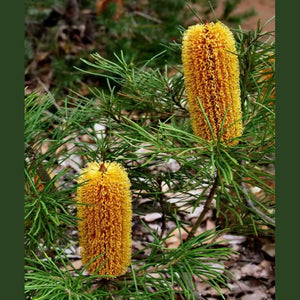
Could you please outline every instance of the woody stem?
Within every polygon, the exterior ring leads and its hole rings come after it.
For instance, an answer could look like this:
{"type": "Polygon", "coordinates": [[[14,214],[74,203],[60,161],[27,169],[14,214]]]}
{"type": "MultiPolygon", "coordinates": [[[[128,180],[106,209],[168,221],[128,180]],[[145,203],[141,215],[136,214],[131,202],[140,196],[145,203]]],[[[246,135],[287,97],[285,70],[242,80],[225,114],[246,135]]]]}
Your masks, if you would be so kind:
{"type": "Polygon", "coordinates": [[[208,211],[212,202],[213,199],[218,185],[218,175],[217,173],[214,182],[207,199],[204,206],[203,210],[197,220],[194,224],[191,230],[188,235],[187,240],[191,239],[195,234],[197,229],[200,225],[204,217],[208,211]]]}

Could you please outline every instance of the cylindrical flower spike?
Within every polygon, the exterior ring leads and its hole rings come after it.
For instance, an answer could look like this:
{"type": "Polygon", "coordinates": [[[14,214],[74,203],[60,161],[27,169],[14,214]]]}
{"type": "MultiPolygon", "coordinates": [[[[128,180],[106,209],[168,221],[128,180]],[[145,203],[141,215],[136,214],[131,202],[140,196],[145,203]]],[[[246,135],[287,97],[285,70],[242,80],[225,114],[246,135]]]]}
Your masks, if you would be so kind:
{"type": "Polygon", "coordinates": [[[185,79],[186,91],[193,130],[196,135],[204,139],[209,141],[213,139],[212,132],[215,140],[220,139],[230,145],[235,145],[239,142],[233,139],[242,135],[241,106],[239,80],[239,65],[235,47],[235,43],[234,38],[228,27],[220,22],[189,26],[183,37],[182,55],[183,69],[185,79]],[[202,113],[205,112],[206,116],[202,113]]]}
{"type": "Polygon", "coordinates": [[[78,183],[81,184],[78,188],[77,193],[79,223],[78,224],[81,250],[82,263],[85,265],[95,259],[86,269],[93,275],[99,267],[97,274],[102,275],[120,276],[124,274],[130,264],[131,258],[131,227],[132,211],[131,202],[130,181],[124,168],[116,162],[110,162],[100,163],[92,162],[82,171],[79,177],[78,183]]]}

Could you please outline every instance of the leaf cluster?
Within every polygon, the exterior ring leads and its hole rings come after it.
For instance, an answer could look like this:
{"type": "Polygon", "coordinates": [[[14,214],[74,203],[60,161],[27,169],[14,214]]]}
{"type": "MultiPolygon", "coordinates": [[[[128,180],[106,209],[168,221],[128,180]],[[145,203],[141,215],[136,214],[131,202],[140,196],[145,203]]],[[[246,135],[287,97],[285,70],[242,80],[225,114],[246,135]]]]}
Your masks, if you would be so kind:
{"type": "Polygon", "coordinates": [[[157,233],[153,233],[148,229],[154,239],[153,243],[149,243],[150,254],[144,259],[135,259],[140,251],[133,254],[133,261],[131,265],[131,271],[120,277],[113,279],[108,276],[90,275],[85,275],[86,266],[80,270],[76,269],[62,251],[53,259],[44,253],[44,257],[40,258],[35,255],[35,259],[27,259],[25,279],[25,293],[28,299],[45,299],[51,295],[51,299],[95,299],[99,298],[104,299],[143,299],[176,299],[176,294],[189,299],[196,299],[198,293],[194,285],[193,276],[198,277],[212,286],[221,294],[220,285],[225,285],[229,274],[224,267],[221,262],[230,256],[233,251],[209,240],[217,238],[218,234],[210,230],[184,243],[181,237],[182,247],[175,249],[164,248],[164,241],[173,234],[168,234],[164,239],[160,239],[157,233]]]}

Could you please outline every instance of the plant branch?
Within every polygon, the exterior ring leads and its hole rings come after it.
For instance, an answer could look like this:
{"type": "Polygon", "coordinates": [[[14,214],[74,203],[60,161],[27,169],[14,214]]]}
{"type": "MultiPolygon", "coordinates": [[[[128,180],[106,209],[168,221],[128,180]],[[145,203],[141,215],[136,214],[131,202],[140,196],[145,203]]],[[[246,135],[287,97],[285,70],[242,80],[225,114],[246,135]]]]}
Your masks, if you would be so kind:
{"type": "Polygon", "coordinates": [[[162,181],[160,177],[158,179],[157,177],[157,182],[159,190],[158,199],[159,203],[161,207],[162,215],[162,223],[161,232],[159,238],[160,239],[162,238],[165,232],[166,228],[166,219],[165,206],[166,206],[164,202],[164,196],[162,192],[162,186],[161,188],[162,181]]]}
{"type": "Polygon", "coordinates": [[[165,269],[168,269],[170,266],[175,264],[179,262],[184,256],[185,255],[182,255],[177,258],[168,262],[167,264],[162,265],[146,269],[147,270],[142,270],[136,273],[136,276],[143,276],[150,273],[156,273],[165,269]]]}
{"type": "MultiPolygon", "coordinates": [[[[246,186],[245,182],[242,181],[241,184],[241,186],[244,192],[244,199],[249,207],[256,213],[266,221],[272,225],[275,226],[275,220],[271,218],[258,209],[254,204],[248,195],[248,189],[246,186]]],[[[246,161],[242,161],[241,163],[243,167],[246,161]]]]}
{"type": "Polygon", "coordinates": [[[208,211],[209,209],[215,194],[218,184],[218,174],[216,174],[215,180],[209,194],[204,206],[203,210],[189,233],[187,238],[186,241],[192,238],[196,232],[197,229],[200,225],[205,215],[208,211]]]}
{"type": "Polygon", "coordinates": [[[163,22],[162,21],[156,18],[142,12],[138,11],[135,11],[131,14],[137,15],[144,18],[155,22],[159,24],[163,22]]]}

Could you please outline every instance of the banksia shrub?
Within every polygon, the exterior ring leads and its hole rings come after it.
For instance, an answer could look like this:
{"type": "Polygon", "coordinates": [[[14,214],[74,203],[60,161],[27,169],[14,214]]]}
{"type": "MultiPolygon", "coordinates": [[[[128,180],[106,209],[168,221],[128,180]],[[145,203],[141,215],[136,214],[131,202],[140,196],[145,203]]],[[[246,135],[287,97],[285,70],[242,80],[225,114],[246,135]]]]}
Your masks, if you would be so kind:
{"type": "Polygon", "coordinates": [[[215,139],[220,139],[231,145],[235,145],[239,142],[233,139],[238,137],[242,134],[241,111],[241,106],[239,80],[239,70],[238,57],[236,53],[234,38],[228,27],[220,22],[189,26],[183,37],[182,58],[184,75],[185,79],[186,91],[193,130],[196,135],[209,141],[213,139],[212,131],[215,139]]]}
{"type": "Polygon", "coordinates": [[[80,185],[77,191],[78,210],[79,224],[78,222],[80,241],[82,261],[84,265],[93,262],[86,268],[91,274],[96,272],[100,275],[105,275],[118,276],[125,273],[130,263],[131,255],[131,222],[132,214],[131,203],[130,182],[126,172],[122,166],[115,162],[111,162],[100,163],[92,162],[81,172],[78,182],[80,185]]]}

